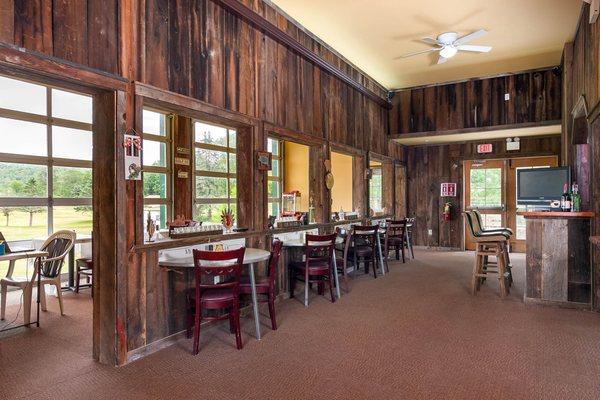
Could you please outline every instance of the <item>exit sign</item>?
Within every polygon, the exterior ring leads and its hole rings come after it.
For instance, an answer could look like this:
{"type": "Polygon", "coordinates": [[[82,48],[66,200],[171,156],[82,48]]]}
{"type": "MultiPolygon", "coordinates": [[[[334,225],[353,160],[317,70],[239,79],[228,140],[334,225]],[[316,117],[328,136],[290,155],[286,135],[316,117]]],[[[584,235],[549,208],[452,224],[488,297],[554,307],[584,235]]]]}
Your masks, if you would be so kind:
{"type": "Polygon", "coordinates": [[[489,144],[481,144],[477,145],[477,153],[482,154],[492,153],[493,149],[493,147],[491,143],[487,143],[489,144]]]}

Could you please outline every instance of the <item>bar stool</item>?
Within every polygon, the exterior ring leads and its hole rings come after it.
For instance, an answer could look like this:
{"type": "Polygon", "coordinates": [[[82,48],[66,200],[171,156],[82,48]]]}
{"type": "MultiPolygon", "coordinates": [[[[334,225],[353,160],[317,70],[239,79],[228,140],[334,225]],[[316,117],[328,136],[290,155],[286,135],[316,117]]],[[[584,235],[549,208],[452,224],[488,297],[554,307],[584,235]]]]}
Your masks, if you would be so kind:
{"type": "MultiPolygon", "coordinates": [[[[512,271],[512,266],[509,254],[509,247],[510,239],[513,235],[513,231],[509,228],[504,227],[496,228],[484,228],[481,215],[478,210],[473,210],[469,213],[472,216],[473,228],[477,235],[497,235],[499,234],[507,238],[504,247],[504,255],[506,263],[506,269],[510,276],[509,283],[511,286],[513,282],[512,271]]],[[[495,266],[496,262],[489,261],[489,256],[484,257],[484,267],[491,266],[495,266]]]]}
{"type": "Polygon", "coordinates": [[[485,234],[475,229],[474,222],[474,218],[470,212],[464,212],[465,219],[469,228],[473,240],[476,244],[475,260],[472,277],[472,294],[475,295],[483,282],[491,273],[496,273],[499,281],[500,291],[500,295],[504,298],[509,292],[510,283],[512,279],[511,274],[508,270],[505,254],[506,250],[507,236],[500,234],[485,234]],[[486,261],[488,256],[494,256],[497,260],[494,266],[486,261]]]}
{"type": "Polygon", "coordinates": [[[86,282],[87,282],[85,286],[89,286],[91,289],[91,294],[93,298],[93,286],[92,282],[93,276],[93,260],[90,258],[80,258],[75,261],[76,269],[75,292],[79,294],[80,286],[80,282],[82,275],[86,277],[86,282]]]}
{"type": "Polygon", "coordinates": [[[405,237],[406,247],[410,252],[412,260],[413,259],[415,259],[413,245],[413,239],[412,230],[414,226],[416,219],[417,218],[411,217],[410,218],[406,218],[406,226],[405,237]]]}

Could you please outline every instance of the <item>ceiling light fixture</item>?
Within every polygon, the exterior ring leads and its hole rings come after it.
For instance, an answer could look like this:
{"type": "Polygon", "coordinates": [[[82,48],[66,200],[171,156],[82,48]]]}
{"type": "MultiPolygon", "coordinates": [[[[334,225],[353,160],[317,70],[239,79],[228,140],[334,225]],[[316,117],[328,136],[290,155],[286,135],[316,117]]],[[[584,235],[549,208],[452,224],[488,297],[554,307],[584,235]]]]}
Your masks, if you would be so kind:
{"type": "Polygon", "coordinates": [[[450,45],[446,45],[441,49],[440,54],[443,57],[447,59],[450,58],[454,57],[457,54],[458,50],[455,46],[450,45]]]}

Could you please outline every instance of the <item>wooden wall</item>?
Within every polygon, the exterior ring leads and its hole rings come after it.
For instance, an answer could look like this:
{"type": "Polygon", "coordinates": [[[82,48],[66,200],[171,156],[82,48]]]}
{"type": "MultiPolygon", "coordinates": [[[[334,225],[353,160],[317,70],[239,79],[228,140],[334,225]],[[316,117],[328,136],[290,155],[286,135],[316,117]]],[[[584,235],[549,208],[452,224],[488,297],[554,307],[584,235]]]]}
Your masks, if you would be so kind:
{"type": "MultiPolygon", "coordinates": [[[[599,215],[600,211],[600,95],[600,23],[589,24],[589,4],[584,4],[574,39],[572,43],[566,43],[563,55],[563,90],[564,94],[563,103],[563,158],[567,164],[572,166],[572,173],[579,182],[590,182],[582,189],[589,194],[589,209],[599,215]],[[582,97],[585,101],[587,110],[587,121],[589,128],[587,143],[574,145],[572,141],[572,121],[571,114],[582,97]]],[[[592,298],[595,310],[600,310],[600,249],[594,248],[594,284],[592,298]]],[[[600,218],[596,217],[592,224],[592,235],[600,235],[600,218]]]]}
{"type": "Polygon", "coordinates": [[[393,108],[390,114],[390,133],[395,134],[405,134],[421,132],[438,132],[477,128],[483,129],[495,126],[527,124],[561,120],[561,71],[557,68],[545,69],[483,79],[474,79],[462,82],[409,89],[398,91],[393,99],[393,108]],[[505,101],[505,94],[509,94],[511,100],[505,101]]]}
{"type": "Polygon", "coordinates": [[[408,215],[417,218],[413,234],[415,245],[461,249],[463,238],[463,220],[460,213],[464,206],[462,199],[463,193],[463,160],[493,158],[526,157],[540,155],[560,155],[560,135],[546,138],[521,138],[521,150],[517,152],[507,152],[505,140],[485,141],[493,143],[494,153],[486,155],[481,155],[476,152],[476,143],[460,143],[437,146],[405,147],[404,161],[406,165],[407,181],[407,201],[408,215]],[[452,200],[452,220],[448,222],[441,222],[441,216],[445,200],[440,197],[440,186],[441,182],[457,182],[458,195],[452,200]],[[428,229],[432,230],[432,235],[428,235],[428,229]]]}

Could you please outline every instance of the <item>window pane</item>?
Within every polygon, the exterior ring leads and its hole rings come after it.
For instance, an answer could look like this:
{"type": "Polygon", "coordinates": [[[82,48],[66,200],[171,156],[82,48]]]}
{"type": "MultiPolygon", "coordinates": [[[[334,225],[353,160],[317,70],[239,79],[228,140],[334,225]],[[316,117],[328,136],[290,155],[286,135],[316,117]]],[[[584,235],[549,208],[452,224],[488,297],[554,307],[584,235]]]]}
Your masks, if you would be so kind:
{"type": "Polygon", "coordinates": [[[485,191],[486,195],[485,193],[486,198],[485,205],[489,207],[493,206],[496,207],[500,207],[501,205],[501,190],[498,188],[486,188],[485,191]]]}
{"type": "MultiPolygon", "coordinates": [[[[228,204],[197,204],[195,207],[194,219],[203,222],[221,224],[221,213],[228,208],[228,204]]],[[[237,223],[237,208],[234,202],[230,207],[231,211],[232,211],[237,223]]]]}
{"type": "Polygon", "coordinates": [[[268,214],[271,216],[279,216],[279,203],[277,202],[270,202],[272,203],[268,203],[268,214]]]}
{"type": "Polygon", "coordinates": [[[162,173],[152,173],[144,172],[143,176],[144,198],[167,198],[167,179],[166,174],[162,173]]]}
{"type": "Polygon", "coordinates": [[[166,167],[166,143],[148,140],[144,140],[142,148],[143,148],[143,166],[155,166],[166,167]]]}
{"type": "Polygon", "coordinates": [[[274,139],[268,138],[267,145],[267,151],[271,153],[275,156],[279,155],[279,141],[274,139]]]}
{"type": "Polygon", "coordinates": [[[0,108],[4,108],[14,110],[42,115],[46,115],[46,87],[22,81],[0,76],[0,108]]]}
{"type": "Polygon", "coordinates": [[[229,130],[229,147],[233,149],[236,149],[236,138],[237,134],[235,130],[229,130]]]}
{"type": "Polygon", "coordinates": [[[143,131],[144,133],[162,136],[166,136],[167,128],[166,130],[167,119],[165,114],[159,113],[152,111],[147,110],[143,110],[143,131]]]}
{"type": "Polygon", "coordinates": [[[7,153],[40,156],[47,156],[46,125],[35,123],[3,118],[0,118],[0,153],[7,153]]]}
{"type": "Polygon", "coordinates": [[[195,122],[195,126],[194,130],[195,134],[195,142],[223,146],[227,146],[227,129],[222,127],[207,124],[199,122],[195,122]]]}
{"type": "Polygon", "coordinates": [[[65,229],[74,230],[78,233],[87,235],[91,234],[92,230],[93,220],[92,207],[87,205],[80,206],[57,206],[53,207],[53,227],[54,231],[65,229]]]}
{"type": "Polygon", "coordinates": [[[280,176],[279,165],[279,160],[272,159],[272,169],[268,172],[268,176],[272,176],[276,177],[280,176]]]}
{"type": "Polygon", "coordinates": [[[372,177],[369,183],[369,205],[372,210],[376,212],[382,211],[382,170],[378,168],[374,168],[372,177]]]}
{"type": "Polygon", "coordinates": [[[58,167],[53,167],[53,196],[57,198],[92,198],[92,170],[88,168],[58,167]]]}
{"type": "Polygon", "coordinates": [[[47,224],[47,207],[35,207],[0,207],[0,230],[8,241],[38,238],[47,236],[48,231],[47,224]]]}
{"type": "Polygon", "coordinates": [[[88,123],[92,124],[92,97],[56,89],[52,89],[52,116],[54,117],[88,123]]]}
{"type": "Polygon", "coordinates": [[[235,179],[229,179],[230,191],[229,193],[231,198],[233,198],[237,197],[237,180],[235,179]]]}
{"type": "Polygon", "coordinates": [[[145,204],[144,206],[143,217],[144,233],[146,228],[145,226],[149,211],[150,212],[151,218],[156,221],[157,225],[157,229],[165,229],[168,216],[167,215],[167,205],[153,205],[145,204]]]}
{"type": "Polygon", "coordinates": [[[517,215],[516,220],[516,229],[517,227],[516,234],[516,239],[521,240],[525,240],[526,238],[526,221],[523,215],[517,215]]]}
{"type": "Polygon", "coordinates": [[[215,151],[196,148],[196,169],[198,170],[216,172],[227,172],[227,153],[225,152],[215,151]]]}
{"type": "Polygon", "coordinates": [[[482,214],[484,228],[488,229],[495,228],[500,228],[502,225],[502,215],[500,214],[482,214]]]}
{"type": "Polygon", "coordinates": [[[53,157],[92,161],[92,132],[81,130],[55,126],[52,126],[52,147],[53,157]]]}
{"type": "Polygon", "coordinates": [[[236,165],[237,161],[236,154],[232,153],[230,153],[229,156],[229,173],[236,173],[236,165]]]}
{"type": "Polygon", "coordinates": [[[227,178],[209,177],[205,177],[198,176],[196,179],[196,198],[228,198],[227,187],[227,178]]]}
{"type": "Polygon", "coordinates": [[[13,197],[38,198],[47,196],[47,167],[39,165],[20,164],[10,163],[0,163],[0,197],[13,197]]]}
{"type": "Polygon", "coordinates": [[[268,197],[271,198],[279,198],[280,196],[279,186],[279,182],[275,181],[268,181],[268,197]]]}

